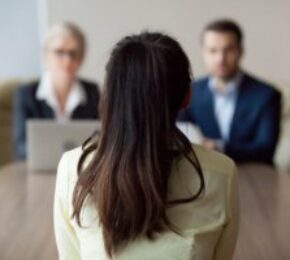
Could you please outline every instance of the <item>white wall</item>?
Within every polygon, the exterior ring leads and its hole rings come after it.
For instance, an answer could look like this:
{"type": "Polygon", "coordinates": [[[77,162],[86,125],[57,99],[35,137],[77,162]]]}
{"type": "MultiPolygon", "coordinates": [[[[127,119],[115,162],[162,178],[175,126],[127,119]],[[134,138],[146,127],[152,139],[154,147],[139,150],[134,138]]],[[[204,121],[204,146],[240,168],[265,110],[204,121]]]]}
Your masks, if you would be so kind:
{"type": "Polygon", "coordinates": [[[259,76],[273,80],[290,82],[290,33],[289,29],[290,21],[290,0],[242,0],[238,1],[228,0],[213,1],[209,0],[126,0],[119,1],[107,0],[46,0],[47,4],[47,16],[49,25],[62,20],[70,20],[79,24],[83,29],[88,37],[90,48],[82,73],[86,77],[103,81],[104,67],[107,60],[109,51],[118,39],[126,34],[139,32],[144,29],[165,31],[176,37],[182,44],[190,58],[196,75],[205,73],[200,52],[199,39],[200,33],[205,24],[212,19],[222,17],[230,17],[240,22],[246,34],[246,54],[244,58],[244,67],[259,76]]]}
{"type": "Polygon", "coordinates": [[[37,5],[37,0],[0,0],[0,56],[0,79],[4,79],[14,77],[23,77],[25,78],[34,77],[39,74],[40,70],[38,23],[37,14],[38,14],[37,5]]]}

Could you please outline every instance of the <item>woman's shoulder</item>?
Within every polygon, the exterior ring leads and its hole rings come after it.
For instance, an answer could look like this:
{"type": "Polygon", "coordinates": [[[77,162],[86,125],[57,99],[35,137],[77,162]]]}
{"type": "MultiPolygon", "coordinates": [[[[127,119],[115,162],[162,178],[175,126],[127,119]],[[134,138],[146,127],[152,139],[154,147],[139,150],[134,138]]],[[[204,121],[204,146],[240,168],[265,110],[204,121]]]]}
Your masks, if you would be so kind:
{"type": "Polygon", "coordinates": [[[37,101],[36,96],[37,91],[39,83],[39,81],[32,81],[34,82],[25,83],[21,85],[18,86],[14,93],[14,104],[19,112],[23,113],[23,109],[26,109],[27,106],[31,106],[33,107],[37,101]]]}
{"type": "Polygon", "coordinates": [[[79,146],[71,150],[65,152],[62,156],[63,157],[64,157],[71,162],[75,162],[76,158],[78,160],[82,154],[83,152],[83,147],[81,146],[79,146]]]}
{"type": "Polygon", "coordinates": [[[59,190],[58,194],[62,197],[67,201],[68,197],[71,197],[70,193],[71,194],[76,181],[77,181],[78,171],[78,163],[82,153],[82,147],[78,147],[74,149],[66,152],[65,152],[60,159],[57,170],[56,183],[56,190],[59,190]]]}
{"type": "MultiPolygon", "coordinates": [[[[193,149],[197,158],[202,172],[205,185],[206,195],[212,196],[213,194],[218,195],[222,194],[221,190],[222,191],[226,192],[233,181],[237,172],[235,163],[231,159],[225,155],[221,153],[211,150],[205,148],[199,145],[194,144],[193,149]]],[[[187,189],[193,192],[199,189],[200,183],[200,178],[198,174],[197,175],[197,170],[187,158],[183,157],[175,162],[173,166],[173,173],[171,176],[170,185],[172,188],[172,192],[173,196],[177,194],[187,195],[184,192],[184,186],[188,187],[187,189]]]]}
{"type": "MultiPolygon", "coordinates": [[[[234,169],[236,166],[233,160],[227,156],[219,152],[213,150],[207,149],[202,146],[195,144],[193,144],[193,149],[198,159],[202,169],[206,171],[210,171],[219,172],[226,174],[227,174],[231,171],[228,170],[234,169]]],[[[79,160],[83,152],[83,147],[80,146],[76,148],[66,152],[63,155],[68,162],[69,160],[69,166],[74,168],[76,169],[79,160]]]]}
{"type": "Polygon", "coordinates": [[[97,82],[94,82],[83,78],[79,78],[79,82],[83,87],[86,90],[90,92],[92,92],[93,91],[98,93],[99,91],[99,86],[97,82]]]}
{"type": "MultiPolygon", "coordinates": [[[[58,175],[62,175],[63,176],[59,178],[71,184],[75,182],[77,180],[78,172],[78,165],[81,157],[84,151],[84,149],[82,145],[71,150],[65,152],[62,156],[59,163],[58,168],[58,175]]],[[[91,158],[92,154],[88,154],[86,158],[85,157],[84,165],[81,167],[86,167],[87,165],[91,160],[91,158]]]]}
{"type": "Polygon", "coordinates": [[[233,173],[232,172],[236,169],[236,165],[233,160],[226,155],[220,152],[213,150],[205,148],[201,145],[193,144],[193,149],[198,159],[202,169],[207,172],[219,173],[228,175],[233,173]]]}
{"type": "Polygon", "coordinates": [[[84,79],[79,79],[79,83],[80,83],[87,97],[89,103],[94,106],[97,104],[98,104],[100,97],[100,89],[98,83],[94,82],[84,79]]]}
{"type": "Polygon", "coordinates": [[[37,90],[39,84],[39,80],[34,80],[36,81],[32,81],[24,84],[19,85],[19,86],[16,91],[16,93],[21,93],[21,96],[24,97],[31,96],[35,96],[35,94],[37,90]]]}
{"type": "Polygon", "coordinates": [[[64,172],[69,173],[70,176],[76,175],[77,173],[77,169],[79,160],[83,152],[83,150],[82,145],[71,150],[65,152],[62,156],[59,163],[58,168],[58,174],[66,174],[61,172],[64,172]]]}
{"type": "MultiPolygon", "coordinates": [[[[197,144],[193,144],[193,149],[196,155],[202,170],[205,174],[216,175],[218,174],[223,175],[231,175],[236,170],[236,166],[233,160],[227,156],[219,152],[213,150],[207,149],[197,144]]],[[[72,150],[68,151],[64,153],[61,160],[66,161],[66,164],[60,164],[60,167],[64,167],[68,168],[69,172],[76,173],[78,164],[80,158],[83,153],[83,147],[80,146],[72,150]]],[[[183,159],[184,164],[189,164],[190,163],[185,163],[186,159],[183,159]]],[[[89,159],[90,155],[88,155],[87,161],[91,160],[89,159]]]]}

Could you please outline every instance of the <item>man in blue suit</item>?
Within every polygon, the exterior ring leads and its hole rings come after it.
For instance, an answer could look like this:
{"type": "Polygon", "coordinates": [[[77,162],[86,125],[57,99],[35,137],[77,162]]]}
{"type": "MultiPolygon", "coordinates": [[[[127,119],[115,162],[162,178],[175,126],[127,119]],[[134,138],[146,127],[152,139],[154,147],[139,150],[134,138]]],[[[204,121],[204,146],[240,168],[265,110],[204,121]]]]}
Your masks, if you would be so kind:
{"type": "Polygon", "coordinates": [[[270,85],[255,78],[244,72],[240,67],[240,63],[243,52],[243,35],[241,30],[235,22],[228,20],[220,20],[210,23],[204,30],[202,36],[202,45],[205,63],[209,71],[209,76],[198,80],[193,83],[192,90],[192,101],[190,105],[186,110],[181,112],[180,117],[180,121],[189,121],[197,125],[200,129],[204,137],[203,145],[208,148],[215,149],[223,152],[232,158],[238,163],[251,162],[257,162],[273,164],[273,157],[279,136],[280,128],[281,98],[281,94],[270,85]]]}

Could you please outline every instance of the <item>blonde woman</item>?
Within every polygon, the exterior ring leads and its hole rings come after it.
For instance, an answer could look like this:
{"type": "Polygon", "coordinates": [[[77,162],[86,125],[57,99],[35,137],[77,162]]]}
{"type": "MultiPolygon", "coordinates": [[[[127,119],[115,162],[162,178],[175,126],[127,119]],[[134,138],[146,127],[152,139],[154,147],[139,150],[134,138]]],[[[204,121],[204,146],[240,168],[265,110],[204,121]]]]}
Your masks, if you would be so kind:
{"type": "Polygon", "coordinates": [[[76,25],[69,23],[62,23],[56,25],[49,30],[43,42],[43,57],[44,73],[39,81],[33,82],[25,86],[20,87],[15,96],[14,105],[15,116],[14,117],[14,137],[16,149],[16,157],[20,159],[25,159],[26,155],[26,140],[25,123],[27,119],[54,119],[58,121],[64,121],[74,119],[93,119],[98,118],[98,112],[97,110],[99,98],[97,84],[78,78],[78,72],[85,56],[86,48],[86,43],[84,35],[76,25]]]}

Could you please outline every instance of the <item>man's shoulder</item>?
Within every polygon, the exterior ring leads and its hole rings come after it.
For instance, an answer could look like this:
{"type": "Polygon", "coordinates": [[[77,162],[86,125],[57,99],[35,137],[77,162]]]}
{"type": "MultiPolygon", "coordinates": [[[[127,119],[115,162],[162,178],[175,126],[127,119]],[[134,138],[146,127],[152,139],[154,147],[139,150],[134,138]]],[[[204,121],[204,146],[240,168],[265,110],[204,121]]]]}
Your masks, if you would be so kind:
{"type": "Polygon", "coordinates": [[[209,77],[207,76],[203,76],[205,77],[202,77],[195,79],[192,83],[193,86],[198,88],[201,87],[202,87],[208,84],[209,77]]]}
{"type": "Polygon", "coordinates": [[[250,89],[253,94],[258,93],[259,93],[260,97],[260,98],[265,97],[279,96],[281,95],[280,91],[276,88],[270,83],[260,79],[247,73],[244,73],[244,84],[250,89]]]}

